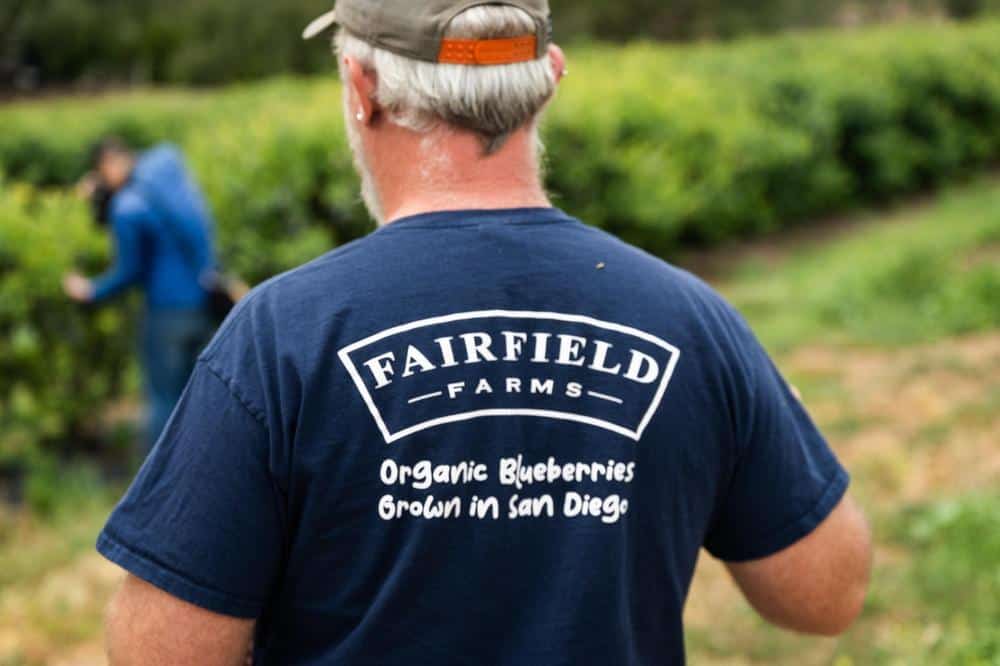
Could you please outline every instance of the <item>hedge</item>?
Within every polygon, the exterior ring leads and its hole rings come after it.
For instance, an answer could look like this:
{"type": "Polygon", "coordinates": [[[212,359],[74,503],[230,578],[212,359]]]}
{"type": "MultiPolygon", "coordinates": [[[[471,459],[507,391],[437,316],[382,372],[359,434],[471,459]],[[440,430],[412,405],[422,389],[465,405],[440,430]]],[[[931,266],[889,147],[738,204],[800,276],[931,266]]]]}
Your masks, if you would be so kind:
{"type": "Polygon", "coordinates": [[[78,442],[92,434],[100,407],[124,389],[132,326],[123,309],[86,310],[68,302],[61,292],[61,276],[70,268],[97,271],[107,262],[107,244],[91,227],[86,208],[70,196],[52,193],[41,195],[24,186],[0,183],[0,469],[12,463],[35,460],[40,452],[39,444],[78,442]]]}
{"type": "Polygon", "coordinates": [[[582,69],[587,86],[567,86],[550,118],[549,139],[553,157],[551,184],[571,210],[638,243],[664,251],[684,242],[713,243],[735,236],[767,232],[825,214],[927,188],[998,159],[1000,149],[1000,23],[983,23],[971,28],[929,26],[869,31],[848,36],[798,37],[750,42],[728,47],[711,46],[665,50],[640,45],[617,55],[611,50],[577,54],[576,72],[582,69]]]}
{"type": "MultiPolygon", "coordinates": [[[[283,0],[274,3],[257,0],[175,0],[168,5],[156,0],[5,0],[0,6],[0,91],[6,85],[28,87],[73,83],[97,85],[110,81],[192,84],[215,84],[256,79],[278,73],[321,73],[327,65],[322,49],[299,38],[303,26],[333,4],[331,0],[283,0]]],[[[624,40],[638,38],[684,40],[771,33],[787,29],[835,24],[848,10],[856,20],[868,22],[889,20],[903,8],[918,14],[944,13],[964,19],[1000,9],[1000,0],[734,0],[667,2],[658,0],[551,0],[555,33],[561,41],[590,38],[624,40]]]]}
{"type": "MultiPolygon", "coordinates": [[[[844,33],[823,33],[739,42],[734,45],[594,47],[572,51],[572,74],[549,113],[545,131],[551,163],[549,186],[560,204],[583,218],[660,252],[689,242],[712,243],[731,237],[770,231],[809,218],[933,186],[997,159],[1000,149],[1000,22],[989,21],[963,27],[942,23],[844,33]]],[[[12,179],[40,185],[68,184],[80,173],[85,146],[104,132],[118,132],[144,145],[163,138],[181,142],[210,193],[236,264],[260,277],[297,260],[322,246],[357,236],[366,229],[366,217],[355,196],[355,182],[341,129],[339,89],[332,76],[318,80],[283,80],[216,93],[156,92],[13,106],[0,111],[0,169],[12,179]],[[240,235],[282,244],[262,254],[240,235]]]]}
{"type": "MultiPolygon", "coordinates": [[[[775,231],[827,214],[921,190],[994,163],[1000,154],[1000,22],[967,25],[929,24],[845,33],[825,33],[746,41],[730,45],[591,47],[571,51],[571,73],[549,113],[544,130],[549,152],[549,186],[558,205],[655,252],[668,254],[680,247],[775,231]]],[[[216,92],[157,91],[9,106],[0,110],[0,169],[9,180],[45,189],[68,185],[79,175],[86,146],[107,131],[121,134],[144,146],[167,138],[182,145],[217,214],[224,261],[256,282],[366,232],[371,227],[360,202],[342,127],[339,87],[332,75],[316,79],[275,81],[216,92]]],[[[86,228],[83,209],[59,194],[33,195],[9,184],[0,194],[0,379],[0,396],[13,395],[6,385],[15,377],[18,399],[54,419],[38,435],[64,436],[81,416],[65,387],[106,367],[85,353],[100,315],[75,313],[59,300],[57,277],[70,262],[68,242],[95,249],[100,243],[86,228]],[[51,376],[23,365],[29,356],[41,367],[51,359],[66,359],[66,373],[51,376]],[[52,249],[42,241],[65,223],[75,230],[52,249]],[[79,339],[65,340],[69,330],[80,330],[79,339]]],[[[105,321],[101,341],[108,348],[127,349],[126,341],[105,321]]],[[[0,439],[7,437],[11,399],[0,397],[0,439]]],[[[80,400],[91,405],[108,396],[103,384],[80,400]]],[[[77,257],[98,265],[97,251],[77,257]]]]}

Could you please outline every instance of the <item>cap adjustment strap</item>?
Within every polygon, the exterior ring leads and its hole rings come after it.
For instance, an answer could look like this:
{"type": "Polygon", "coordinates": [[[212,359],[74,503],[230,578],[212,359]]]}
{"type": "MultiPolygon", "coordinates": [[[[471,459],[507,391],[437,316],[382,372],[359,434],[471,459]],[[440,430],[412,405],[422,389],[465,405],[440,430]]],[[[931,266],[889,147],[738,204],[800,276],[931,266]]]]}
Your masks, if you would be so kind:
{"type": "Polygon", "coordinates": [[[444,64],[475,65],[496,65],[511,64],[531,61],[537,59],[537,36],[532,35],[520,37],[486,40],[464,39],[443,39],[437,62],[444,64]]]}

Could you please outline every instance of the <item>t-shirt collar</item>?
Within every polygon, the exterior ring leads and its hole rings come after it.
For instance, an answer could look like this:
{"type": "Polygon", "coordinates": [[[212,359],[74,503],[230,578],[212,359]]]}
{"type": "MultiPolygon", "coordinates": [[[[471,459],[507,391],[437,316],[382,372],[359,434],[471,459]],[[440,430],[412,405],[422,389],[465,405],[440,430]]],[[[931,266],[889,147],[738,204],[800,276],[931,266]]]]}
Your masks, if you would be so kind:
{"type": "Polygon", "coordinates": [[[529,207],[523,208],[488,209],[469,209],[431,212],[404,217],[382,227],[377,232],[383,232],[399,229],[454,228],[490,225],[515,224],[542,224],[574,221],[572,217],[556,207],[529,207]]]}

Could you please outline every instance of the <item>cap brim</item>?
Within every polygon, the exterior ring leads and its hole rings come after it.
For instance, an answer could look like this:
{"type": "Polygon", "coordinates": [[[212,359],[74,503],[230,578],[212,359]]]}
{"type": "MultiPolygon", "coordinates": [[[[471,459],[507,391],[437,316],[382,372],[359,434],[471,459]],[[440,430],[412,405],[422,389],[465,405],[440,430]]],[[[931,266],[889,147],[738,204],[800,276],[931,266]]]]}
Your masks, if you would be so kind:
{"type": "Polygon", "coordinates": [[[304,30],[302,36],[303,40],[309,40],[323,33],[336,23],[336,10],[334,9],[311,22],[304,30]]]}

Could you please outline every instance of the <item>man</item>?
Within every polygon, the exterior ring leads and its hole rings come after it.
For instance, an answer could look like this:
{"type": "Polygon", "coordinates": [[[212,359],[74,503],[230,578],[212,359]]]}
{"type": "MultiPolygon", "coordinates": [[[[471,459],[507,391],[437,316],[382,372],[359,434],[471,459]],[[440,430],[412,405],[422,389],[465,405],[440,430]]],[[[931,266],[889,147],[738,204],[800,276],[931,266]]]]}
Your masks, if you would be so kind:
{"type": "Polygon", "coordinates": [[[94,282],[78,274],[68,274],[63,283],[68,296],[81,303],[104,303],[135,286],[142,286],[146,297],[146,310],[142,329],[141,354],[150,413],[147,426],[146,451],[154,444],[181,395],[199,353],[211,337],[214,327],[206,310],[208,298],[200,277],[214,265],[211,243],[211,221],[202,197],[190,177],[176,148],[164,145],[137,157],[123,141],[111,137],[96,145],[92,158],[93,171],[83,187],[112,195],[106,209],[116,243],[116,264],[94,282]]]}
{"type": "Polygon", "coordinates": [[[683,663],[682,609],[701,547],[725,561],[750,601],[768,620],[797,631],[835,635],[851,625],[865,597],[871,552],[866,522],[846,493],[848,477],[743,320],[701,281],[552,208],[541,186],[537,122],[566,69],[563,53],[551,43],[546,0],[518,0],[482,5],[462,0],[339,0],[336,11],[313,24],[310,36],[336,23],[348,129],[369,207],[381,226],[375,233],[263,286],[242,303],[204,354],[161,442],[100,537],[99,550],[131,572],[110,608],[108,638],[112,664],[241,664],[251,644],[258,664],[417,665],[651,665],[683,663]]]}

